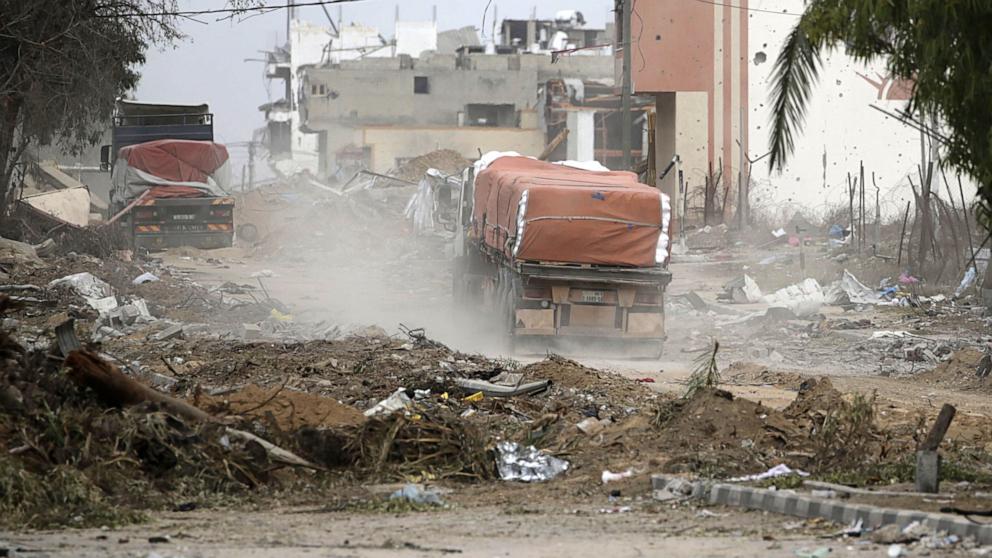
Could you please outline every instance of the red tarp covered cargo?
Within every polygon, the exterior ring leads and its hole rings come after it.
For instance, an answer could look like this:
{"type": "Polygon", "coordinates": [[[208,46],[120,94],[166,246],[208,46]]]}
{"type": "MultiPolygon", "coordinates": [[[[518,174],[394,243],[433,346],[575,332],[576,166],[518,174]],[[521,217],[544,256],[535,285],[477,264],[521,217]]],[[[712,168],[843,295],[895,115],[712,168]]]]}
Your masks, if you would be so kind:
{"type": "Polygon", "coordinates": [[[667,261],[670,209],[668,199],[659,190],[637,182],[637,174],[621,171],[597,172],[548,163],[525,157],[505,156],[496,159],[475,177],[473,232],[489,246],[510,258],[533,261],[642,267],[651,267],[667,261]]]}
{"type": "Polygon", "coordinates": [[[229,155],[225,145],[206,141],[163,139],[128,146],[120,149],[114,167],[112,196],[116,199],[132,199],[150,188],[154,189],[151,197],[195,197],[224,195],[230,180],[229,155]]]}

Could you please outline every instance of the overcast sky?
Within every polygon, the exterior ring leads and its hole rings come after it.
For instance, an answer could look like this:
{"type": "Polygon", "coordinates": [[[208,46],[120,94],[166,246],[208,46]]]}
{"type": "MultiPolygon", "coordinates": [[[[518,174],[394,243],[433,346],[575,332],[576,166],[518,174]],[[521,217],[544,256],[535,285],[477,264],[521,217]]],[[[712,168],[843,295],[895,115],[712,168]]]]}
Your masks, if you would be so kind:
{"type": "MultiPolygon", "coordinates": [[[[136,96],[141,101],[208,102],[215,115],[215,133],[217,141],[228,143],[242,142],[250,139],[252,130],[263,125],[263,117],[256,107],[270,100],[261,62],[250,60],[263,58],[261,52],[286,41],[286,10],[277,11],[236,20],[217,21],[218,15],[198,16],[200,23],[183,19],[181,29],[188,37],[174,48],[149,51],[136,96]]],[[[384,36],[392,36],[396,5],[403,20],[431,20],[433,6],[437,6],[439,30],[471,25],[480,27],[488,0],[463,0],[407,1],[362,0],[341,4],[344,23],[355,22],[378,27],[384,36]]],[[[591,27],[602,27],[609,16],[612,20],[613,0],[491,0],[486,26],[490,27],[495,9],[499,18],[526,18],[536,8],[538,18],[551,18],[558,9],[575,9],[581,11],[591,27]]],[[[298,8],[298,17],[320,25],[328,23],[324,11],[319,7],[298,8]]],[[[183,9],[206,9],[224,7],[226,0],[180,0],[183,9]]],[[[337,19],[338,6],[328,6],[328,10],[337,19]]],[[[284,4],[286,0],[263,0],[268,4],[284,4]]]]}

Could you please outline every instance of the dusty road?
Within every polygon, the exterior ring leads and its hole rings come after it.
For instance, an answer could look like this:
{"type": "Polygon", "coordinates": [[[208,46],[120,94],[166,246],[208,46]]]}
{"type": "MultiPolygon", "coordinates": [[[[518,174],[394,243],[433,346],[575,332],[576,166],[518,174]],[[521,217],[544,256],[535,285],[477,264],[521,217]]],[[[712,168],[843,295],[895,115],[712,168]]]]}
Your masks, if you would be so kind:
{"type": "Polygon", "coordinates": [[[507,556],[526,558],[549,557],[599,558],[606,555],[616,558],[651,556],[692,557],[796,557],[826,547],[832,556],[883,556],[886,548],[864,541],[824,538],[819,535],[837,530],[826,524],[806,524],[789,518],[715,508],[681,508],[607,515],[586,504],[577,508],[551,509],[528,506],[475,508],[401,514],[336,512],[322,513],[313,507],[252,511],[218,510],[162,514],[149,523],[120,529],[43,532],[0,537],[24,549],[27,556],[190,557],[234,558],[239,557],[423,557],[446,556],[486,557],[507,556]],[[149,538],[169,535],[169,542],[149,543],[149,538]]]}

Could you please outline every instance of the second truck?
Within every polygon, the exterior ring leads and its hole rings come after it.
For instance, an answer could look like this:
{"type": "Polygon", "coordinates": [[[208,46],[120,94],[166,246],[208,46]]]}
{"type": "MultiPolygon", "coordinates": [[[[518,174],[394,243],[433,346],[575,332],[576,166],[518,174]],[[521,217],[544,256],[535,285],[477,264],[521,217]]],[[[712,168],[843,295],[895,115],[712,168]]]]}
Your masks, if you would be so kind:
{"type": "Polygon", "coordinates": [[[234,234],[234,199],[228,195],[230,181],[229,156],[226,146],[213,142],[213,116],[206,105],[153,104],[122,100],[117,102],[112,131],[112,144],[105,147],[101,159],[105,166],[112,170],[111,215],[124,229],[136,248],[155,249],[183,246],[202,248],[216,248],[232,246],[234,234]]]}
{"type": "Polygon", "coordinates": [[[495,314],[502,332],[516,350],[618,353],[630,357],[653,358],[660,356],[665,342],[664,292],[672,277],[669,271],[671,209],[668,197],[655,188],[639,183],[634,173],[548,163],[525,157],[491,153],[467,170],[457,197],[454,290],[459,304],[486,308],[495,314]]]}

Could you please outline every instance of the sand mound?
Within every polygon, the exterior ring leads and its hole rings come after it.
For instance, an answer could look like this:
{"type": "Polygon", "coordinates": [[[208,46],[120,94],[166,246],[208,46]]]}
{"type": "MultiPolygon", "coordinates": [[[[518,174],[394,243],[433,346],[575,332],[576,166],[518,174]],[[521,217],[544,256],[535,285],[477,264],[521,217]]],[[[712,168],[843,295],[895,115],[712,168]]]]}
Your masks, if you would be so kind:
{"type": "Polygon", "coordinates": [[[916,377],[922,382],[943,387],[978,389],[984,391],[992,391],[992,383],[989,379],[989,375],[979,376],[978,371],[979,365],[985,356],[983,351],[973,348],[966,348],[953,353],[950,359],[940,364],[933,370],[921,373],[916,377]]]}
{"type": "Polygon", "coordinates": [[[280,430],[287,432],[307,426],[316,427],[333,427],[363,424],[365,418],[362,412],[355,408],[321,396],[276,387],[267,389],[256,385],[249,385],[237,391],[220,397],[202,397],[198,403],[214,414],[238,415],[263,421],[271,419],[280,430]]]}

